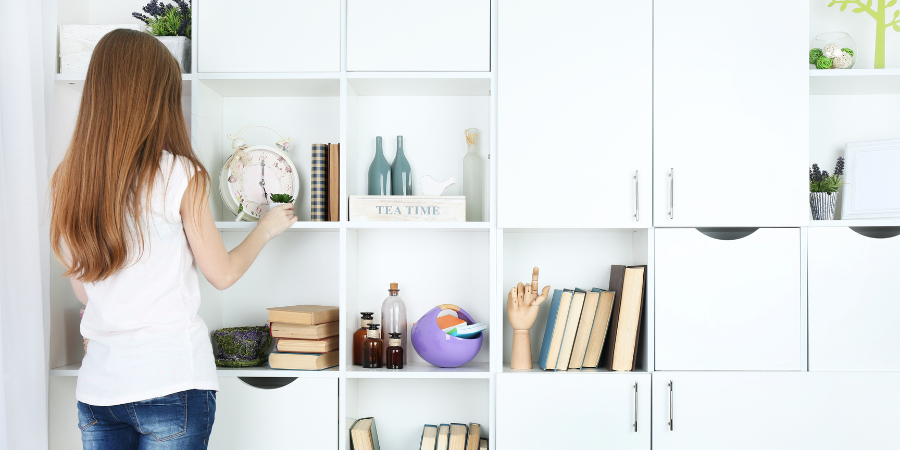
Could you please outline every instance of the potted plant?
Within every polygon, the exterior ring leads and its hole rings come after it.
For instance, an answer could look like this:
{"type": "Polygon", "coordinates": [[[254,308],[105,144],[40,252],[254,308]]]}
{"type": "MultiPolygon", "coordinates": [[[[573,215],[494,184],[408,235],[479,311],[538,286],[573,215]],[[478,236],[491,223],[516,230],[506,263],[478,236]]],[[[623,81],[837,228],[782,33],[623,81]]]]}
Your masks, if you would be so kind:
{"type": "Polygon", "coordinates": [[[189,0],[173,0],[174,4],[164,5],[161,0],[152,0],[142,8],[143,13],[132,13],[133,17],[142,21],[146,24],[148,31],[163,43],[173,55],[179,63],[182,73],[189,73],[191,64],[191,8],[189,0]]]}
{"type": "Polygon", "coordinates": [[[821,170],[817,164],[813,164],[809,171],[810,193],[810,204],[813,217],[814,220],[833,220],[836,206],[837,193],[839,189],[843,184],[842,178],[844,167],[844,157],[839,157],[833,174],[829,174],[826,170],[821,170]]]}
{"type": "Polygon", "coordinates": [[[270,199],[269,208],[270,210],[274,208],[283,204],[294,203],[294,198],[289,194],[270,194],[270,199]]]}

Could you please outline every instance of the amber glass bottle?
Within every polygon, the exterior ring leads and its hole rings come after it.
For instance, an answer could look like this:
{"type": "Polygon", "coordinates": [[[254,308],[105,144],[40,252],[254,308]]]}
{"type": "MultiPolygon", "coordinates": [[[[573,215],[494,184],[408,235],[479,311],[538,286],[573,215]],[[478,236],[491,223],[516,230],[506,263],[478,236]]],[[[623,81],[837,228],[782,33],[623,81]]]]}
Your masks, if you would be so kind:
{"type": "Polygon", "coordinates": [[[401,333],[397,332],[390,332],[389,345],[386,352],[385,366],[389,369],[402,369],[404,365],[404,351],[401,345],[401,333]]]}
{"type": "Polygon", "coordinates": [[[363,358],[362,357],[362,345],[367,333],[368,327],[373,321],[374,312],[361,312],[360,327],[353,335],[353,365],[362,365],[363,358]]]}
{"type": "Polygon", "coordinates": [[[382,361],[382,342],[379,330],[378,331],[379,324],[369,324],[366,337],[362,345],[362,366],[365,368],[380,368],[383,366],[382,361]]]}

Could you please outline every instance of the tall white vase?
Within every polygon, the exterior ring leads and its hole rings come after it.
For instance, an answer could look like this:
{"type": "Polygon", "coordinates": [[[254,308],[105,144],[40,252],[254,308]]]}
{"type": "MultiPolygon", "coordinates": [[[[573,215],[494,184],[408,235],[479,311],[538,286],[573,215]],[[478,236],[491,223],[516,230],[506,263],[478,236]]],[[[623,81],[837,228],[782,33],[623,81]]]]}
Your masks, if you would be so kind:
{"type": "Polygon", "coordinates": [[[182,36],[157,36],[157,39],[161,41],[173,55],[178,62],[182,73],[190,73],[191,65],[191,41],[189,38],[182,36]]]}

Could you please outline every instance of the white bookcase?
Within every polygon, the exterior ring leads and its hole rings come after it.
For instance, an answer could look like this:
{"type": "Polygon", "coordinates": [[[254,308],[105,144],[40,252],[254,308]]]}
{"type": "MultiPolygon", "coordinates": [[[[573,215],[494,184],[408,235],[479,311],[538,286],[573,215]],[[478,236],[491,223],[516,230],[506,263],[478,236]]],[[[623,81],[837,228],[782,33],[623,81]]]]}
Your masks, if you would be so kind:
{"type": "MultiPolygon", "coordinates": [[[[777,448],[897,447],[890,425],[898,421],[900,350],[895,329],[898,219],[812,222],[808,218],[806,164],[832,165],[846,142],[896,138],[900,69],[802,70],[808,39],[834,25],[825,0],[764,6],[749,0],[726,2],[701,0],[689,7],[671,0],[522,2],[513,0],[468,0],[456,3],[391,0],[260,1],[250,6],[235,1],[193,0],[193,72],[184,76],[184,109],[196,150],[213,177],[212,209],[225,245],[232,249],[255,226],[236,222],[218,197],[217,175],[231,148],[226,135],[252,123],[268,124],[294,139],[290,154],[304,183],[297,210],[300,221],[270,244],[243,279],[222,292],[203,281],[201,314],[210,329],[265,323],[267,307],[306,303],[341,307],[341,366],[320,372],[276,371],[265,367],[217,370],[222,388],[210,448],[306,448],[350,450],[347,428],[356,418],[374,416],[383,449],[415,449],[424,423],[479,422],[495,450],[607,445],[632,449],[777,448]],[[648,265],[648,283],[635,372],[615,373],[600,369],[561,372],[510,370],[511,331],[506,318],[506,292],[539,265],[542,284],[557,288],[606,288],[611,264],[648,265]],[[347,196],[364,194],[376,135],[383,136],[386,158],[393,160],[397,135],[403,135],[417,194],[421,175],[462,180],[463,129],[479,128],[485,171],[484,222],[446,223],[349,222],[347,196]],[[379,312],[389,282],[398,282],[412,323],[437,304],[455,303],[489,326],[481,352],[463,368],[441,369],[425,363],[413,350],[403,371],[366,370],[351,364],[351,340],[362,310],[379,312]],[[341,221],[309,222],[310,143],[341,142],[341,221]],[[742,52],[755,49],[772,57],[758,61],[742,52]]],[[[50,448],[81,448],[73,391],[82,355],[77,302],[51,253],[50,448]]],[[[59,164],[73,130],[84,76],[58,75],[52,108],[51,166],[59,164]]],[[[145,0],[60,0],[59,23],[128,23],[145,0]]],[[[530,334],[536,361],[546,322],[548,300],[530,334]]],[[[245,131],[248,142],[273,142],[267,131],[245,131]]],[[[459,183],[446,194],[462,194],[459,183]]]]}

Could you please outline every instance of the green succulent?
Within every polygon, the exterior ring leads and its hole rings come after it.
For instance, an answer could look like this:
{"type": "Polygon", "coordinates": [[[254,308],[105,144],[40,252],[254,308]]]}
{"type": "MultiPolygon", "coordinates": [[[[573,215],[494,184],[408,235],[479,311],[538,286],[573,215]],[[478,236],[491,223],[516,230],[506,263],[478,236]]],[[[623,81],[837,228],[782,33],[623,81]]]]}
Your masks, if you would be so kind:
{"type": "Polygon", "coordinates": [[[809,50],[809,64],[816,64],[818,59],[823,56],[823,50],[818,48],[814,48],[809,50]]]}
{"type": "Polygon", "coordinates": [[[270,200],[275,203],[293,203],[294,201],[292,195],[288,194],[270,194],[270,200]]]}
{"type": "Polygon", "coordinates": [[[815,64],[816,64],[817,69],[830,69],[833,64],[833,60],[834,59],[823,56],[819,58],[818,59],[815,64]]]}
{"type": "Polygon", "coordinates": [[[854,53],[852,49],[848,48],[843,48],[841,49],[844,53],[845,52],[851,56],[852,58],[854,55],[854,53]]]}

